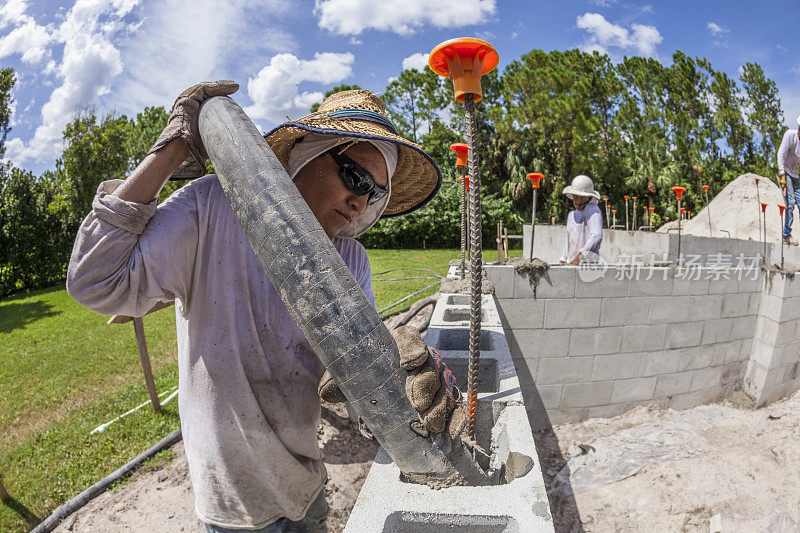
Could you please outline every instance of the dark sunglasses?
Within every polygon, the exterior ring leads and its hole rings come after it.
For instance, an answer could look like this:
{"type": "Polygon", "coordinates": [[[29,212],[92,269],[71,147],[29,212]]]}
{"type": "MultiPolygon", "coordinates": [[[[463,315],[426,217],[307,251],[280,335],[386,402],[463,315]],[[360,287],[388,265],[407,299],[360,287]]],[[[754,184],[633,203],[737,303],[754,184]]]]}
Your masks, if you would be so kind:
{"type": "Polygon", "coordinates": [[[342,147],[335,147],[327,152],[332,157],[339,167],[339,176],[346,187],[352,192],[358,196],[369,195],[367,204],[371,205],[377,202],[389,194],[389,190],[378,185],[370,173],[357,163],[346,155],[338,152],[342,147]]]}

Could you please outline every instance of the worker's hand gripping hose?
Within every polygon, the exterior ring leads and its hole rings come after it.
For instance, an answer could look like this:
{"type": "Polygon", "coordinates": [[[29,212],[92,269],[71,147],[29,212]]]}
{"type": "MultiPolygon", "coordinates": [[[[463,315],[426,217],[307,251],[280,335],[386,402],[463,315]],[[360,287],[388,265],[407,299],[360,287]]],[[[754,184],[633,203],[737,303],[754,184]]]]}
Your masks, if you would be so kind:
{"type": "Polygon", "coordinates": [[[424,437],[412,430],[411,423],[419,418],[405,395],[405,371],[401,371],[398,349],[392,337],[287,174],[257,129],[239,106],[226,96],[208,99],[201,107],[199,122],[200,135],[231,206],[265,271],[299,328],[352,405],[390,456],[404,473],[443,479],[466,479],[478,484],[483,474],[477,466],[465,466],[461,459],[462,445],[457,440],[448,457],[433,439],[424,437]]]}

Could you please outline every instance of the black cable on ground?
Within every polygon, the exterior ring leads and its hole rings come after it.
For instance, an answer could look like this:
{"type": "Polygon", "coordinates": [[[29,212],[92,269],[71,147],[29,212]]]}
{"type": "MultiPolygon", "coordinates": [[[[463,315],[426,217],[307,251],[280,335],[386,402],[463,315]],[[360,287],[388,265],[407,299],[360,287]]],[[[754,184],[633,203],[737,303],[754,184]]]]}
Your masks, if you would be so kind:
{"type": "Polygon", "coordinates": [[[85,505],[94,498],[102,493],[111,485],[118,480],[129,474],[142,462],[178,442],[183,437],[179,428],[155,445],[112,473],[90,487],[71,500],[58,507],[52,514],[33,529],[31,533],[50,533],[60,522],[85,505]]]}
{"type": "Polygon", "coordinates": [[[393,329],[406,325],[413,318],[423,309],[429,305],[437,303],[437,298],[432,297],[428,297],[418,301],[410,307],[407,313],[394,325],[393,329]]]}

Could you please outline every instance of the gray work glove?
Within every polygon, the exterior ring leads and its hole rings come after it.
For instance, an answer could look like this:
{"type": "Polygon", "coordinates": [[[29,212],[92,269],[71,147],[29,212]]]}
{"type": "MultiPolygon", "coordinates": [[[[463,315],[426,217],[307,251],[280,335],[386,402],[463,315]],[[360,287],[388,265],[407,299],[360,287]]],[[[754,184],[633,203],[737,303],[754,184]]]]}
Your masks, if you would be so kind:
{"type": "Polygon", "coordinates": [[[191,156],[170,176],[171,180],[191,179],[199,177],[205,174],[205,162],[208,157],[199,134],[198,125],[198,115],[200,106],[203,101],[214,96],[227,96],[237,91],[239,87],[237,83],[229,80],[199,83],[185,90],[179,95],[174,104],[167,125],[147,155],[158,151],[174,139],[181,138],[187,143],[191,156]]]}
{"type": "MultiPolygon", "coordinates": [[[[413,429],[426,437],[428,432],[439,433],[446,431],[451,438],[456,438],[464,429],[466,422],[466,415],[460,403],[461,395],[451,371],[442,362],[438,351],[425,345],[417,329],[410,326],[403,326],[391,332],[400,352],[400,366],[408,372],[405,387],[407,396],[412,406],[418,413],[421,424],[413,429]]],[[[347,400],[327,370],[320,381],[318,389],[321,398],[330,403],[343,402],[347,400]]]]}

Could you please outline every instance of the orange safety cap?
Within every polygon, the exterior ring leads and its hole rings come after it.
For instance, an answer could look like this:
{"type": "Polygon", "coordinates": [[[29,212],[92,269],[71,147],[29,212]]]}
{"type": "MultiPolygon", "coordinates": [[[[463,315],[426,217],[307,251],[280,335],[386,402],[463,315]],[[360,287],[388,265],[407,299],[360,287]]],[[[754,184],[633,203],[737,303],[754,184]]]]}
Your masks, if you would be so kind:
{"type": "Polygon", "coordinates": [[[779,212],[780,215],[782,216],[786,207],[786,206],[778,204],[779,212]]]}
{"type": "MultiPolygon", "coordinates": [[[[469,190],[470,188],[469,182],[470,178],[467,174],[466,176],[462,177],[466,180],[466,190],[469,190]]],[[[462,181],[462,179],[463,178],[459,177],[459,181],[462,181]]]]}
{"type": "Polygon", "coordinates": [[[532,181],[532,188],[537,189],[539,188],[539,184],[542,179],[544,179],[544,175],[540,173],[529,173],[525,176],[532,181]]]}
{"type": "Polygon", "coordinates": [[[459,167],[468,167],[468,145],[461,143],[455,143],[450,145],[450,149],[456,153],[457,157],[456,166],[459,167]]]}
{"type": "Polygon", "coordinates": [[[760,202],[760,204],[762,208],[762,213],[764,213],[768,204],[763,202],[760,202]]]}
{"type": "Polygon", "coordinates": [[[702,185],[703,190],[706,191],[708,190],[709,186],[710,185],[702,185]]]}
{"type": "Polygon", "coordinates": [[[482,99],[481,76],[490,72],[496,68],[499,62],[499,55],[493,46],[487,42],[476,38],[462,37],[449,40],[439,44],[431,51],[428,61],[431,70],[441,76],[450,78],[453,83],[456,100],[463,103],[465,95],[469,93],[473,94],[475,103],[482,99]]]}
{"type": "Polygon", "coordinates": [[[626,201],[629,200],[630,197],[627,195],[625,195],[624,198],[626,201]]]}
{"type": "Polygon", "coordinates": [[[672,187],[672,189],[676,194],[678,200],[681,200],[683,192],[685,192],[686,188],[684,187],[678,186],[674,186],[676,187],[672,187]]]}

